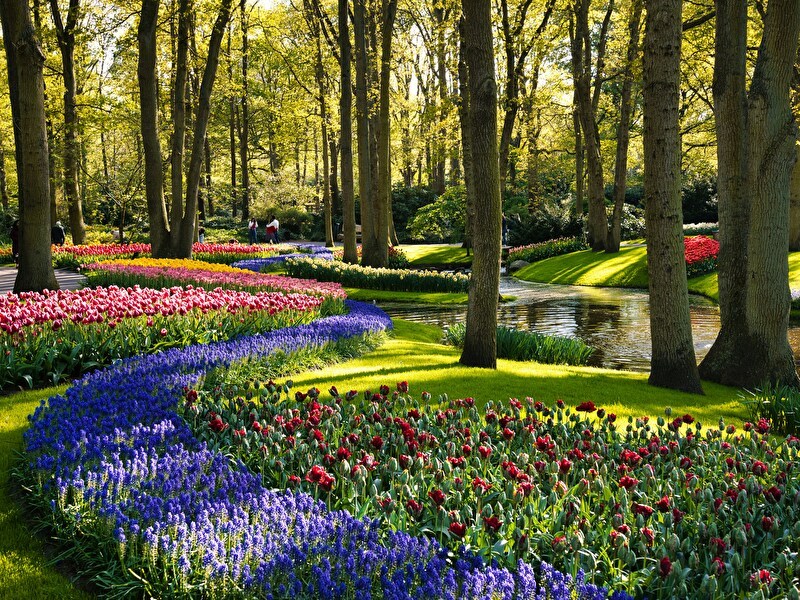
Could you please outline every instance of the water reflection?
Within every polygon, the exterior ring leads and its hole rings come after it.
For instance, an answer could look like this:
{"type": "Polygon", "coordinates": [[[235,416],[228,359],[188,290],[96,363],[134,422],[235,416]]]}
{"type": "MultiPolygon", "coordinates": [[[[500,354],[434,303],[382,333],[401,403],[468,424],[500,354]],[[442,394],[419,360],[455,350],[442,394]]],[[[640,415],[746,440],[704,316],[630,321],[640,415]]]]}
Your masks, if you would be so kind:
{"type": "MultiPolygon", "coordinates": [[[[650,358],[649,299],[646,291],[572,286],[561,286],[523,282],[504,276],[501,281],[501,294],[517,297],[517,301],[500,306],[498,318],[500,324],[519,329],[579,338],[595,348],[590,364],[609,368],[648,371],[650,358]]],[[[466,306],[411,305],[400,303],[380,304],[391,316],[418,322],[430,323],[444,327],[452,323],[465,321],[466,306]]],[[[694,296],[690,298],[693,336],[698,362],[707,352],[717,335],[720,325],[718,308],[706,299],[694,296]]],[[[800,327],[792,327],[789,333],[790,341],[797,357],[800,346],[800,327]]]]}

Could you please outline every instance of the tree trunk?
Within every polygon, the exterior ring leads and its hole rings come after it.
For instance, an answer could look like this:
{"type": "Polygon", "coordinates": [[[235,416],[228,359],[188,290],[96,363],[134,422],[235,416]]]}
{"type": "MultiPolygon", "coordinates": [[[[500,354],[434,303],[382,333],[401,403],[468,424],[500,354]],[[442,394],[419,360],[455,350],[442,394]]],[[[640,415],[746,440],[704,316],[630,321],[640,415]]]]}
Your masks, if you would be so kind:
{"type": "Polygon", "coordinates": [[[356,106],[357,142],[360,209],[360,218],[362,226],[362,239],[371,226],[371,209],[373,204],[371,175],[370,166],[371,162],[370,143],[370,126],[368,96],[368,58],[366,42],[365,0],[353,0],[353,24],[355,51],[356,83],[355,88],[356,106]]]}
{"type": "Polygon", "coordinates": [[[2,203],[3,211],[7,211],[9,206],[9,198],[7,188],[7,181],[5,163],[5,149],[0,139],[0,205],[2,203]]]}
{"type": "Polygon", "coordinates": [[[630,124],[632,116],[632,90],[634,77],[632,69],[639,52],[639,34],[642,11],[642,0],[634,0],[632,6],[628,24],[629,37],[621,95],[619,120],[617,128],[617,140],[614,176],[614,206],[611,224],[608,234],[606,252],[615,253],[619,251],[621,240],[621,226],[625,197],[627,177],[627,164],[630,134],[630,124]]]}
{"type": "Polygon", "coordinates": [[[329,129],[329,147],[330,169],[329,179],[330,183],[331,203],[331,213],[334,220],[337,215],[341,214],[341,194],[339,186],[339,172],[338,170],[340,146],[334,136],[334,131],[329,129]]]}
{"type": "Polygon", "coordinates": [[[695,393],[702,393],[695,357],[690,319],[683,239],[680,181],[681,146],[679,125],[681,35],[682,37],[681,0],[645,0],[647,11],[643,66],[644,106],[644,185],[646,197],[647,247],[650,299],[650,319],[652,350],[650,384],[695,393]]]}
{"type": "Polygon", "coordinates": [[[747,277],[746,300],[749,358],[744,371],[748,377],[747,385],[759,385],[765,382],[798,386],[799,382],[787,335],[790,304],[787,251],[789,242],[788,220],[789,206],[789,183],[795,159],[796,125],[789,101],[789,92],[800,29],[800,6],[797,0],[773,0],[768,5],[764,25],[764,31],[748,98],[748,197],[751,201],[749,240],[747,251],[747,277]]]}
{"type": "MultiPolygon", "coordinates": [[[[230,177],[231,197],[232,217],[236,219],[238,209],[237,186],[237,167],[236,122],[237,112],[235,95],[231,92],[229,95],[229,130],[230,177]]],[[[231,51],[232,28],[229,27],[227,39],[228,63],[228,79],[231,85],[233,84],[233,61],[231,51]]]]}
{"type": "Polygon", "coordinates": [[[480,224],[473,241],[474,246],[473,269],[470,281],[469,298],[464,348],[459,361],[464,365],[496,369],[496,335],[501,245],[501,197],[499,173],[499,151],[497,141],[497,91],[494,66],[490,3],[480,0],[462,0],[465,19],[466,58],[468,70],[470,128],[472,136],[472,173],[476,200],[475,223],[480,224]]]}
{"type": "Polygon", "coordinates": [[[186,139],[186,94],[188,75],[189,19],[189,0],[179,0],[178,9],[178,25],[173,95],[172,100],[172,116],[173,126],[170,163],[171,167],[171,193],[170,216],[171,247],[168,253],[160,256],[175,256],[177,252],[176,244],[181,226],[183,207],[184,154],[186,139]]]}
{"type": "Polygon", "coordinates": [[[205,185],[207,206],[206,207],[208,215],[213,216],[214,214],[213,199],[212,174],[212,160],[210,144],[207,135],[204,143],[205,153],[205,177],[206,181],[205,185]]]}
{"type": "Polygon", "coordinates": [[[161,256],[169,252],[169,238],[166,226],[167,212],[163,189],[162,161],[158,121],[158,82],[156,70],[156,29],[158,17],[159,0],[143,0],[138,33],[138,43],[139,53],[137,73],[140,91],[142,140],[144,152],[144,169],[145,189],[150,227],[150,239],[153,256],[161,256]]]}
{"type": "Polygon", "coordinates": [[[248,70],[249,53],[248,26],[246,11],[246,0],[241,1],[242,51],[242,85],[241,108],[240,153],[241,177],[241,196],[242,218],[247,221],[250,217],[249,168],[248,152],[249,148],[249,115],[248,70]]]}
{"type": "Polygon", "coordinates": [[[70,0],[66,23],[65,25],[62,20],[57,0],[50,0],[50,6],[62,59],[62,71],[64,86],[64,151],[63,155],[64,177],[64,191],[68,208],[71,234],[74,244],[83,244],[85,240],[85,227],[81,199],[78,187],[79,161],[77,110],[76,104],[77,98],[74,57],[75,45],[75,29],[77,25],[79,6],[79,0],[70,0]]]}
{"type": "Polygon", "coordinates": [[[790,211],[789,250],[794,251],[800,250],[800,135],[795,142],[795,146],[796,158],[790,181],[790,211]]]}
{"type": "Polygon", "coordinates": [[[45,58],[35,34],[27,2],[1,0],[0,12],[6,56],[18,172],[20,225],[19,242],[19,265],[13,292],[55,290],[59,288],[53,272],[50,238],[50,211],[48,149],[45,114],[43,68],[45,58]]]}
{"type": "Polygon", "coordinates": [[[340,110],[341,142],[341,177],[343,216],[344,251],[343,258],[344,262],[354,264],[358,262],[356,241],[352,138],[352,119],[351,47],[348,20],[348,0],[338,0],[339,34],[341,85],[340,110]]]}
{"type": "Polygon", "coordinates": [[[459,119],[461,134],[461,140],[464,171],[464,182],[466,194],[465,234],[462,246],[466,249],[468,256],[473,246],[475,215],[475,194],[473,172],[473,162],[471,142],[472,134],[469,115],[470,111],[468,71],[466,60],[466,37],[464,19],[463,14],[458,23],[459,41],[458,74],[459,96],[459,119]]]}
{"type": "Polygon", "coordinates": [[[573,93],[573,109],[572,114],[573,124],[573,128],[575,135],[575,201],[574,212],[577,218],[583,217],[584,213],[584,182],[585,170],[584,157],[583,138],[580,127],[580,119],[579,110],[577,104],[577,92],[573,93]]]}
{"type": "Polygon", "coordinates": [[[720,240],[718,277],[721,321],[721,332],[700,367],[703,377],[730,385],[754,387],[769,381],[797,385],[793,357],[787,341],[789,300],[787,263],[789,186],[795,153],[795,128],[789,105],[789,89],[798,36],[798,7],[795,1],[777,0],[769,5],[764,22],[764,32],[753,75],[749,100],[746,95],[747,5],[743,0],[720,3],[717,10],[716,53],[713,88],[717,128],[719,173],[718,177],[720,240]]]}

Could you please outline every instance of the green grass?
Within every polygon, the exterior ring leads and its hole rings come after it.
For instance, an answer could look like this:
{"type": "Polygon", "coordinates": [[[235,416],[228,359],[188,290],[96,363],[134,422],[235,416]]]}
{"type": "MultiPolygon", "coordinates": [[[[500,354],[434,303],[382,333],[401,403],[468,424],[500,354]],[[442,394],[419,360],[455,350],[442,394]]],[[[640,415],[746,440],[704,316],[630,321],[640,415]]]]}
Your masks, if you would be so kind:
{"type": "Polygon", "coordinates": [[[466,293],[404,292],[400,292],[381,290],[374,290],[354,288],[345,288],[348,299],[366,302],[376,301],[377,302],[402,302],[451,305],[465,304],[469,301],[466,293]]]}
{"type": "Polygon", "coordinates": [[[523,398],[527,396],[547,402],[561,398],[569,405],[575,406],[584,400],[593,400],[595,404],[621,416],[662,416],[664,408],[669,406],[678,414],[690,413],[704,424],[715,426],[721,416],[726,422],[739,426],[746,417],[746,412],[740,402],[737,389],[707,382],[703,384],[706,396],[697,396],[654,387],[647,385],[647,374],[594,368],[547,365],[500,360],[496,371],[461,366],[458,362],[460,350],[441,345],[442,333],[438,327],[395,320],[394,337],[373,353],[350,362],[294,377],[295,388],[303,390],[314,385],[324,390],[335,384],[339,389],[375,390],[382,384],[393,386],[399,381],[408,380],[412,395],[418,396],[423,391],[429,391],[436,398],[445,392],[452,398],[472,396],[482,405],[491,400],[506,400],[511,397],[523,398]]]}
{"type": "Polygon", "coordinates": [[[419,244],[417,245],[404,245],[399,248],[405,253],[409,260],[411,266],[418,267],[430,265],[452,265],[456,267],[470,266],[472,262],[472,256],[466,256],[466,250],[459,245],[431,244],[419,244]]]}
{"type": "MultiPolygon", "coordinates": [[[[646,257],[646,248],[623,244],[618,254],[609,254],[587,250],[554,257],[534,263],[518,271],[515,276],[526,281],[557,284],[612,287],[648,288],[648,280],[646,257]]],[[[719,294],[716,271],[687,280],[690,292],[718,301],[719,294]]],[[[789,284],[792,289],[800,288],[800,252],[789,252],[789,284]]]]}
{"type": "Polygon", "coordinates": [[[0,398],[0,598],[28,599],[65,598],[87,598],[91,597],[74,588],[68,579],[50,566],[44,556],[41,539],[32,535],[23,509],[12,496],[12,488],[10,480],[10,471],[17,457],[16,453],[22,449],[22,434],[28,426],[27,416],[35,410],[41,399],[63,392],[65,387],[23,392],[0,398]]]}

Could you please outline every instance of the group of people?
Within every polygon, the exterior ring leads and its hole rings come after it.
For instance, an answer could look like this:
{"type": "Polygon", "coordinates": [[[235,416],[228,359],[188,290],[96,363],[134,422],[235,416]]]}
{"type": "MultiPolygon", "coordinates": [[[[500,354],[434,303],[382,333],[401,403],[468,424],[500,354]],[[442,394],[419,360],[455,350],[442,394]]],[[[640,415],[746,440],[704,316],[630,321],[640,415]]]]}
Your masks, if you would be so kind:
{"type": "MultiPolygon", "coordinates": [[[[279,222],[274,214],[270,216],[270,222],[266,225],[265,230],[266,237],[265,242],[268,243],[279,243],[279,222]]],[[[249,240],[250,244],[254,244],[258,243],[258,224],[256,218],[251,218],[248,225],[249,233],[249,240]]]]}

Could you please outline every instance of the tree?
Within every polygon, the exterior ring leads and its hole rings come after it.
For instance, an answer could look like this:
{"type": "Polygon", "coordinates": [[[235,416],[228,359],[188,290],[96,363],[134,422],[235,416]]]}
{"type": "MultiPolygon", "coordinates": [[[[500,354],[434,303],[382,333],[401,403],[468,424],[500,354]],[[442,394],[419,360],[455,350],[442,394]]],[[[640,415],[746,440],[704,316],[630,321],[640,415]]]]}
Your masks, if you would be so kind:
{"type": "Polygon", "coordinates": [[[50,201],[48,147],[44,105],[43,54],[35,34],[27,1],[1,0],[0,13],[7,64],[19,189],[20,243],[19,267],[13,292],[55,290],[59,288],[53,271],[50,238],[50,201]]]}
{"type": "Polygon", "coordinates": [[[597,110],[603,77],[606,44],[611,16],[614,8],[614,0],[610,0],[600,29],[596,57],[594,84],[592,80],[592,37],[589,25],[589,12],[591,0],[576,0],[574,15],[570,15],[571,23],[571,51],[575,101],[581,128],[583,147],[587,164],[588,198],[589,205],[587,235],[591,248],[596,251],[605,249],[608,225],[605,207],[605,194],[600,134],[597,121],[597,110]]]}
{"type": "Polygon", "coordinates": [[[629,37],[623,76],[622,88],[620,102],[620,113],[616,137],[617,142],[614,175],[614,187],[613,191],[614,205],[611,223],[608,233],[606,247],[606,252],[615,253],[619,251],[621,240],[621,223],[626,191],[628,158],[630,137],[630,127],[633,109],[632,94],[634,79],[633,70],[634,64],[639,53],[639,34],[642,11],[642,0],[633,0],[628,23],[629,37]]]}
{"type": "Polygon", "coordinates": [[[647,248],[650,300],[650,318],[652,349],[650,384],[695,393],[702,393],[692,338],[683,242],[680,167],[681,161],[679,121],[681,35],[681,0],[644,0],[647,10],[643,65],[644,125],[644,183],[646,198],[647,248]]]}
{"type": "Polygon", "coordinates": [[[480,223],[480,234],[473,238],[474,253],[472,274],[469,287],[469,297],[464,348],[459,361],[465,365],[496,369],[496,337],[501,245],[501,201],[497,136],[497,86],[495,76],[491,22],[490,3],[482,0],[463,0],[464,21],[469,99],[469,118],[471,139],[473,188],[475,192],[475,223],[480,223]]]}
{"type": "Polygon", "coordinates": [[[351,62],[352,58],[350,36],[348,24],[348,0],[338,0],[339,35],[341,86],[340,109],[341,137],[341,165],[344,253],[343,258],[346,263],[354,264],[358,262],[356,240],[352,140],[352,101],[351,62]]]}
{"type": "Polygon", "coordinates": [[[775,0],[767,6],[762,36],[749,93],[746,92],[747,5],[743,0],[719,2],[717,10],[716,55],[713,87],[716,110],[719,173],[718,180],[720,239],[719,263],[720,333],[700,368],[705,378],[731,385],[757,386],[767,382],[796,385],[798,381],[787,333],[790,300],[789,296],[787,251],[789,244],[789,187],[795,152],[796,127],[789,102],[789,90],[800,28],[800,6],[796,0],[775,0]]]}
{"type": "Polygon", "coordinates": [[[78,138],[77,89],[75,71],[75,62],[76,30],[78,23],[80,7],[80,0],[70,0],[66,21],[63,21],[57,0],[49,0],[54,25],[62,60],[62,69],[64,88],[64,191],[69,213],[70,231],[74,244],[83,244],[85,240],[85,227],[81,197],[78,186],[80,148],[78,138]]]}
{"type": "Polygon", "coordinates": [[[168,220],[163,191],[163,176],[161,172],[160,142],[158,138],[158,107],[156,61],[156,28],[159,3],[152,0],[143,0],[138,34],[139,48],[138,74],[140,87],[142,132],[145,154],[145,176],[152,252],[155,257],[190,257],[195,233],[199,187],[203,164],[204,144],[210,112],[211,95],[218,65],[221,44],[230,15],[232,0],[221,0],[208,45],[208,54],[198,94],[189,164],[186,176],[185,199],[183,189],[183,150],[186,124],[185,105],[188,42],[189,0],[180,0],[178,19],[178,39],[175,81],[173,92],[172,173],[172,198],[171,213],[168,220]]]}

